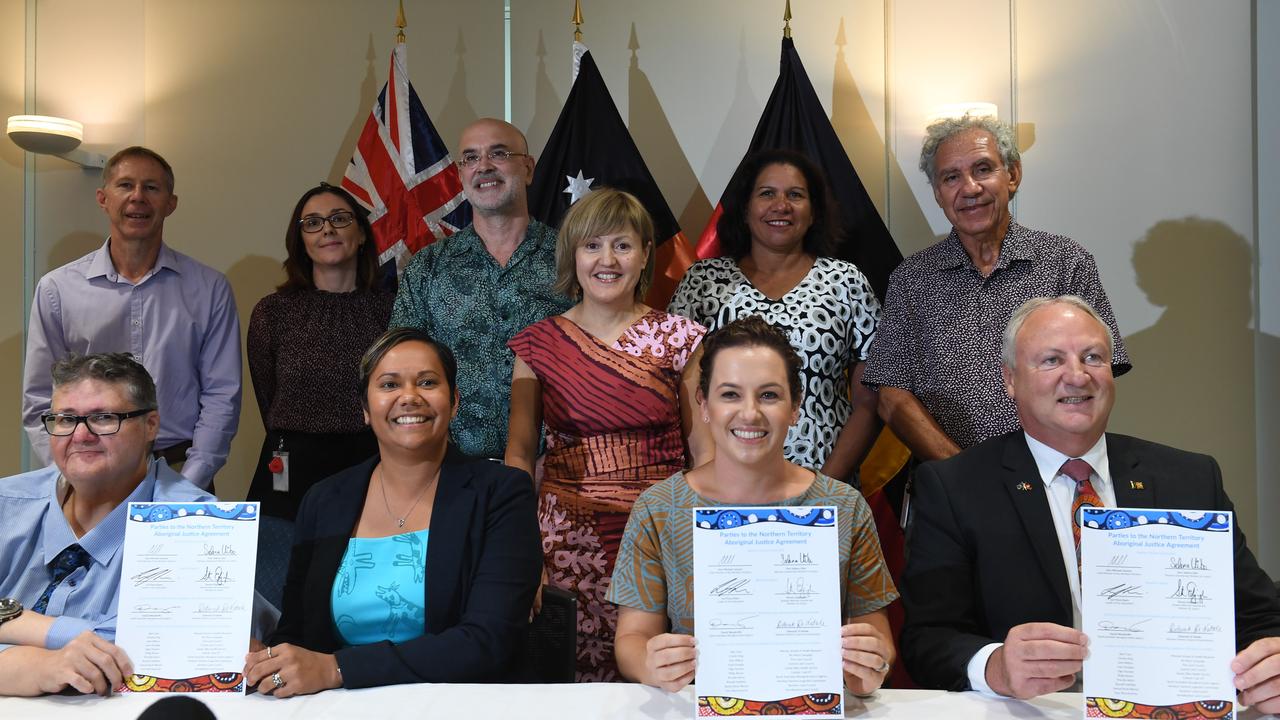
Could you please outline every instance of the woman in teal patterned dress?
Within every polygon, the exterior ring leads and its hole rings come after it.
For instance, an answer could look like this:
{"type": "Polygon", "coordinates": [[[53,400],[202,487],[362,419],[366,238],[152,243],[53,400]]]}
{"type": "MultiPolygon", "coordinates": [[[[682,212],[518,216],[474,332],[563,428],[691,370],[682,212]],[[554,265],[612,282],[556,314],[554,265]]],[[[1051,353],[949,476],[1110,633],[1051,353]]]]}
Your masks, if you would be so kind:
{"type": "Polygon", "coordinates": [[[782,332],[756,315],[728,323],[705,337],[700,367],[698,398],[701,419],[715,444],[715,459],[694,469],[677,473],[644,491],[634,505],[625,530],[607,597],[619,607],[615,648],[620,673],[628,679],[676,692],[693,680],[697,659],[694,637],[692,508],[722,506],[837,506],[838,514],[841,601],[840,634],[846,689],[863,695],[879,688],[896,654],[885,609],[898,596],[882,557],[871,512],[859,492],[847,484],[784,459],[784,445],[788,429],[796,422],[802,400],[801,359],[782,332]]]}

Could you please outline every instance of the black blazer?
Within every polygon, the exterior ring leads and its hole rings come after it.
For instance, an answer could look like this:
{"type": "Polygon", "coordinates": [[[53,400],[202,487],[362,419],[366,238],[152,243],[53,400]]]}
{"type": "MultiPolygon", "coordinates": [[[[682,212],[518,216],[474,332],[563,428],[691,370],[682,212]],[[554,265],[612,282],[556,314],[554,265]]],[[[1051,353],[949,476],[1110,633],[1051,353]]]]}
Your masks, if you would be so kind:
{"type": "MultiPolygon", "coordinates": [[[[967,663],[985,644],[1003,641],[1011,627],[1028,622],[1050,622],[1070,627],[1073,619],[1069,587],[1044,485],[1021,430],[983,442],[947,460],[923,464],[916,469],[908,561],[901,588],[906,618],[900,644],[905,665],[916,682],[927,688],[968,690],[967,663]]],[[[1233,510],[1223,489],[1220,470],[1213,457],[1183,451],[1126,436],[1106,434],[1111,478],[1119,507],[1201,510],[1233,510]]],[[[1241,649],[1259,638],[1280,635],[1280,606],[1274,586],[1258,566],[1237,523],[1233,531],[1237,644],[1241,649]]]]}
{"type": "Polygon", "coordinates": [[[284,595],[281,622],[268,644],[290,643],[320,652],[336,654],[345,687],[354,688],[421,682],[497,682],[505,679],[523,642],[533,598],[541,577],[542,557],[532,481],[525,472],[485,460],[471,460],[451,446],[443,462],[432,515],[426,560],[425,635],[402,643],[382,642],[345,648],[335,630],[330,601],[334,579],[361,511],[377,456],[323,480],[308,491],[300,506],[284,595]]]}

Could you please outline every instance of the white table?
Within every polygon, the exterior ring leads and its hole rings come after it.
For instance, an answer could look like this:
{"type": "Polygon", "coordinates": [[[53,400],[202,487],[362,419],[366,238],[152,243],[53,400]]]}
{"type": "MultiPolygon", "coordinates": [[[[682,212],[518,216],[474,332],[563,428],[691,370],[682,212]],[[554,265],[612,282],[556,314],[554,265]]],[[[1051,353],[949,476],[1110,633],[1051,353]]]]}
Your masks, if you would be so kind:
{"type": "MultiPolygon", "coordinates": [[[[519,718],[523,720],[571,720],[582,718],[664,720],[693,720],[695,698],[691,687],[676,695],[632,683],[554,685],[406,685],[364,690],[331,690],[316,695],[280,700],[254,694],[246,697],[218,695],[200,696],[220,720],[318,720],[332,718],[375,718],[379,720],[467,718],[519,718]]],[[[1058,693],[1027,702],[988,699],[976,694],[917,690],[883,690],[867,701],[850,697],[846,704],[846,718],[922,720],[986,720],[1011,717],[1020,720],[1076,720],[1082,717],[1082,696],[1077,693],[1058,693]]],[[[132,695],[107,698],[88,697],[0,698],[0,718],[7,720],[50,720],[80,718],[133,720],[158,696],[132,695]]],[[[1241,718],[1259,718],[1259,714],[1246,710],[1241,718]]]]}

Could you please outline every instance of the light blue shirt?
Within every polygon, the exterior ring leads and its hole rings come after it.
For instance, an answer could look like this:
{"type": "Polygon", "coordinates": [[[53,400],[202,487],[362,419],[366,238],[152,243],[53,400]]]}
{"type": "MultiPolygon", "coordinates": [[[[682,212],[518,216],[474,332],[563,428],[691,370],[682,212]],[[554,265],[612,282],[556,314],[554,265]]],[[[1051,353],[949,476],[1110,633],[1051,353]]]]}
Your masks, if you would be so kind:
{"type": "Polygon", "coordinates": [[[334,581],[331,600],[333,619],[339,637],[348,645],[362,645],[385,641],[401,642],[421,636],[425,630],[425,563],[428,538],[428,529],[381,538],[351,538],[334,581]]]}
{"type": "MultiPolygon", "coordinates": [[[[60,583],[50,597],[45,614],[56,618],[45,639],[47,649],[59,649],[85,630],[91,630],[114,642],[117,613],[117,602],[123,558],[122,548],[128,502],[165,501],[196,502],[213,501],[217,499],[185,480],[162,461],[152,460],[146,475],[130,496],[83,536],[77,539],[60,508],[66,484],[59,488],[60,473],[56,465],[0,480],[0,597],[13,597],[30,609],[48,585],[52,576],[47,566],[65,547],[78,542],[94,559],[88,568],[77,568],[60,583]]],[[[0,644],[0,652],[12,646],[0,644]]]]}
{"type": "Polygon", "coordinates": [[[155,448],[162,449],[187,441],[193,442],[181,474],[200,487],[208,488],[215,473],[224,465],[239,421],[242,367],[239,319],[226,276],[162,244],[155,266],[136,284],[119,275],[110,260],[109,239],[100,249],[46,274],[36,286],[29,325],[23,385],[23,423],[35,455],[46,464],[50,462],[49,441],[39,417],[50,409],[51,395],[50,364],[70,353],[130,352],[155,378],[161,422],[155,448]]]}

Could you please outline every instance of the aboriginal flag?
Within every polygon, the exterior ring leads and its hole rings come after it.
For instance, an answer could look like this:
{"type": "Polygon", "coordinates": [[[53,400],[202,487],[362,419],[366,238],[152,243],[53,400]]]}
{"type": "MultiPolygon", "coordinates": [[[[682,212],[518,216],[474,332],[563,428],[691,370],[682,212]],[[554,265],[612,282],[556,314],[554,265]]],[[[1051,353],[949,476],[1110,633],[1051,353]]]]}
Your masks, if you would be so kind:
{"type": "MultiPolygon", "coordinates": [[[[759,150],[779,148],[795,150],[805,154],[823,169],[840,214],[843,233],[837,248],[836,257],[853,262],[867,278],[877,296],[883,301],[890,273],[902,259],[902,255],[889,233],[847,155],[808,77],[791,38],[783,37],[780,73],[744,158],[759,150]]],[[[719,202],[698,242],[697,253],[699,258],[717,257],[720,253],[716,225],[723,211],[719,202]]]]}

